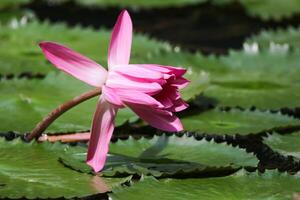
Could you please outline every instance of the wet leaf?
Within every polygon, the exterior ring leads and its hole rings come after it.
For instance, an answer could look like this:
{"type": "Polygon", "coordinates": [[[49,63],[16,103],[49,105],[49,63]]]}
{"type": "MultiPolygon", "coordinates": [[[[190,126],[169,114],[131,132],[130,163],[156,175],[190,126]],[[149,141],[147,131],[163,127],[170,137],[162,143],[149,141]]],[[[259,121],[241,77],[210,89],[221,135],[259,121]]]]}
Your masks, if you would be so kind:
{"type": "MultiPolygon", "coordinates": [[[[107,50],[111,35],[110,31],[103,30],[97,31],[88,28],[84,29],[79,27],[69,28],[62,24],[51,25],[48,23],[41,23],[34,21],[14,29],[6,25],[0,27],[0,39],[2,38],[0,53],[0,75],[7,75],[11,74],[18,75],[27,72],[34,74],[46,74],[51,71],[57,71],[57,69],[50,64],[43,55],[38,45],[39,42],[45,40],[61,43],[91,58],[105,66],[107,62],[107,50]]],[[[183,97],[187,100],[201,93],[207,83],[207,76],[198,66],[206,60],[203,56],[191,54],[174,50],[170,44],[157,41],[141,35],[134,35],[131,57],[131,63],[154,63],[177,66],[181,66],[189,69],[189,73],[187,73],[186,78],[192,81],[188,88],[183,90],[183,97]]]]}
{"type": "Polygon", "coordinates": [[[15,8],[30,2],[32,0],[12,0],[14,1],[8,0],[1,0],[0,5],[0,9],[15,8]]]}
{"type": "Polygon", "coordinates": [[[0,14],[0,23],[3,24],[4,24],[12,28],[13,29],[19,27],[24,26],[29,22],[27,21],[32,20],[36,17],[35,16],[32,11],[27,10],[15,9],[8,9],[10,10],[1,11],[0,14]]]}
{"type": "Polygon", "coordinates": [[[271,109],[276,110],[284,107],[291,108],[300,107],[299,99],[300,95],[299,91],[300,89],[300,63],[299,65],[300,52],[297,51],[293,52],[285,51],[281,50],[273,52],[268,50],[260,52],[252,51],[246,50],[248,51],[232,52],[227,56],[220,57],[220,61],[223,65],[223,74],[218,71],[210,71],[210,84],[204,92],[204,98],[198,101],[199,104],[208,103],[218,106],[225,106],[233,107],[237,106],[245,108],[255,107],[262,109],[271,109]]]}
{"type": "Polygon", "coordinates": [[[245,10],[248,14],[254,17],[258,17],[265,21],[270,20],[274,20],[279,21],[285,18],[291,17],[296,14],[300,12],[300,2],[296,0],[288,0],[284,1],[278,0],[212,0],[212,4],[215,5],[221,6],[225,6],[231,3],[239,3],[245,10]]]}
{"type": "Polygon", "coordinates": [[[277,151],[286,156],[293,156],[298,159],[300,160],[300,149],[299,145],[300,139],[300,132],[295,132],[291,134],[280,135],[276,133],[271,134],[273,135],[267,135],[269,136],[264,139],[264,143],[265,143],[270,146],[273,150],[277,151]]]}
{"type": "MultiPolygon", "coordinates": [[[[184,136],[180,137],[172,136],[168,137],[164,136],[154,136],[153,140],[144,138],[137,140],[130,137],[128,140],[119,140],[115,143],[110,143],[110,151],[104,170],[102,174],[106,176],[114,176],[117,174],[149,174],[158,177],[174,176],[176,175],[187,176],[193,174],[194,176],[212,173],[217,174],[226,171],[231,171],[240,167],[241,166],[256,166],[258,161],[254,155],[246,153],[244,150],[224,144],[218,144],[212,141],[201,140],[199,141],[191,137],[184,136]]],[[[86,149],[82,147],[75,147],[77,148],[66,153],[62,158],[62,162],[66,165],[76,170],[84,172],[91,172],[91,169],[85,163],[86,149]]]]}
{"type": "Polygon", "coordinates": [[[149,200],[156,199],[176,200],[183,199],[200,199],[204,200],[219,199],[219,200],[236,199],[258,200],[260,199],[277,200],[292,199],[293,194],[300,192],[300,179],[299,174],[295,175],[289,175],[285,173],[282,173],[275,171],[266,171],[263,175],[256,172],[250,173],[244,171],[240,171],[230,176],[223,177],[190,179],[164,179],[158,180],[152,177],[145,177],[140,181],[129,187],[118,187],[114,189],[112,194],[109,194],[111,198],[116,200],[139,199],[149,200]]]}
{"type": "Polygon", "coordinates": [[[252,43],[256,42],[260,47],[265,49],[272,48],[274,49],[283,48],[291,49],[292,47],[296,48],[300,48],[300,27],[294,28],[295,27],[290,27],[286,29],[266,30],[261,31],[258,35],[255,35],[251,37],[247,40],[248,43],[252,43]]]}
{"type": "Polygon", "coordinates": [[[29,143],[25,143],[18,139],[9,142],[0,137],[0,198],[9,198],[13,199],[18,198],[26,198],[30,199],[37,198],[55,198],[64,197],[66,198],[81,197],[99,193],[104,193],[111,190],[111,188],[116,186],[126,181],[126,178],[106,178],[80,173],[65,167],[58,161],[58,155],[65,151],[67,151],[70,146],[57,143],[54,144],[46,143],[39,144],[35,142],[29,143]]]}
{"type": "MultiPolygon", "coordinates": [[[[216,6],[225,6],[229,4],[239,3],[245,10],[249,15],[260,18],[264,20],[270,20],[274,19],[278,21],[283,18],[287,18],[292,16],[300,12],[300,2],[297,0],[284,0],[286,1],[278,0],[166,0],[162,1],[156,0],[149,1],[145,0],[124,0],[120,1],[108,0],[69,0],[71,2],[73,1],[79,4],[79,5],[93,7],[97,6],[102,8],[114,6],[122,8],[127,8],[129,7],[135,9],[163,8],[168,7],[176,7],[192,5],[198,5],[209,2],[216,6]]],[[[68,0],[47,0],[48,2],[53,3],[62,3],[68,1],[68,0]]]]}
{"type": "Polygon", "coordinates": [[[198,131],[203,133],[214,134],[239,134],[243,135],[259,133],[266,131],[278,128],[286,128],[295,126],[300,127],[300,120],[295,118],[284,115],[280,113],[272,113],[268,111],[263,112],[258,110],[254,111],[246,110],[244,111],[233,109],[229,111],[220,111],[219,109],[215,109],[196,114],[191,116],[183,117],[181,120],[183,124],[185,129],[189,131],[198,131]]]}
{"type": "MultiPolygon", "coordinates": [[[[34,79],[30,80],[24,79],[18,79],[2,81],[0,85],[0,100],[1,98],[0,107],[0,131],[4,132],[11,131],[16,131],[21,133],[30,132],[40,120],[44,117],[51,111],[66,101],[71,99],[80,94],[88,91],[92,89],[91,87],[69,76],[59,73],[60,74],[51,73],[43,80],[38,80],[34,79]]],[[[60,133],[86,130],[90,129],[92,118],[95,111],[96,105],[98,98],[94,98],[82,103],[67,112],[57,119],[46,131],[49,133],[59,132],[60,133]]],[[[133,121],[137,119],[136,115],[128,109],[121,109],[118,113],[116,121],[117,126],[122,124],[127,121],[133,121]]]]}
{"type": "Polygon", "coordinates": [[[300,2],[297,0],[284,0],[286,1],[278,0],[239,0],[241,4],[245,7],[246,10],[250,15],[257,16],[264,20],[269,20],[274,19],[279,21],[280,19],[285,18],[291,17],[293,15],[300,12],[300,2]]]}

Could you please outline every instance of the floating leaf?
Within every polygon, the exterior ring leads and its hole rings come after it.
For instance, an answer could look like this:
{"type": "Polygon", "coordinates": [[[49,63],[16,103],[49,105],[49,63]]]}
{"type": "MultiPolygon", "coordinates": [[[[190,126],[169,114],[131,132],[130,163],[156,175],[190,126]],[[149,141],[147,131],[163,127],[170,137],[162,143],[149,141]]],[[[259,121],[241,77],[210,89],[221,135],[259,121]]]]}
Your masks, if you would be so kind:
{"type": "Polygon", "coordinates": [[[105,67],[106,63],[106,48],[108,44],[109,33],[106,31],[102,31],[98,34],[90,29],[84,30],[78,27],[77,28],[69,29],[63,24],[51,26],[49,23],[41,23],[34,21],[18,28],[14,29],[9,26],[1,26],[0,37],[5,39],[1,44],[0,52],[1,68],[0,72],[2,75],[11,74],[18,74],[26,72],[37,73],[45,73],[56,69],[47,62],[38,45],[39,42],[44,40],[55,41],[65,44],[86,55],[99,61],[99,57],[101,56],[101,62],[105,67]]]}
{"type": "MultiPolygon", "coordinates": [[[[279,109],[283,107],[291,108],[300,107],[300,93],[297,91],[300,91],[300,63],[299,65],[300,52],[297,51],[293,52],[273,52],[269,51],[255,52],[240,51],[242,52],[232,52],[227,56],[221,57],[219,61],[225,64],[223,73],[215,72],[210,72],[210,84],[207,88],[204,93],[205,100],[216,106],[227,106],[232,107],[239,106],[244,108],[248,108],[254,106],[261,109],[279,109]]],[[[202,104],[203,99],[199,99],[198,104],[202,104]]]]}
{"type": "MultiPolygon", "coordinates": [[[[6,132],[9,131],[15,131],[23,133],[31,131],[37,123],[51,111],[66,101],[71,99],[78,95],[91,89],[91,87],[67,75],[51,73],[43,80],[39,80],[13,79],[15,80],[2,81],[0,85],[0,101],[0,131],[6,132]]],[[[75,131],[90,130],[91,122],[93,116],[98,98],[94,98],[82,103],[64,114],[45,131],[51,133],[56,132],[71,132],[75,131]]],[[[133,120],[137,119],[136,115],[128,109],[121,109],[118,113],[116,121],[116,126],[120,125],[129,120],[133,120]]]]}
{"type": "Polygon", "coordinates": [[[273,135],[268,135],[268,137],[264,139],[264,143],[265,143],[270,146],[273,150],[277,151],[284,155],[289,156],[287,155],[293,156],[299,159],[300,159],[300,149],[299,145],[300,139],[300,132],[295,132],[295,133],[283,135],[280,135],[276,133],[271,134],[273,135]]]}
{"type": "Polygon", "coordinates": [[[300,2],[297,0],[283,0],[285,1],[279,0],[239,0],[241,4],[245,7],[246,11],[251,15],[256,16],[258,16],[264,20],[268,20],[272,19],[279,20],[283,18],[291,17],[293,15],[297,13],[300,13],[300,2]]]}
{"type": "Polygon", "coordinates": [[[268,111],[263,112],[258,110],[254,111],[244,110],[246,111],[236,110],[235,109],[228,111],[221,111],[218,109],[214,109],[190,116],[184,117],[182,118],[182,122],[186,130],[193,131],[199,131],[204,133],[213,134],[239,134],[246,135],[252,133],[260,133],[264,131],[267,131],[278,128],[285,128],[289,127],[294,126],[300,127],[300,120],[295,118],[284,115],[280,113],[271,113],[268,111]]]}
{"type": "Polygon", "coordinates": [[[59,143],[52,144],[48,143],[39,144],[35,142],[29,143],[25,143],[18,139],[8,142],[2,138],[0,141],[0,198],[8,198],[12,199],[19,198],[26,198],[30,199],[37,198],[58,198],[63,197],[68,198],[88,196],[94,194],[108,192],[110,188],[126,181],[128,179],[110,178],[102,178],[102,177],[79,173],[63,166],[58,160],[58,155],[70,148],[68,145],[63,145],[59,143]]]}
{"type": "Polygon", "coordinates": [[[32,0],[12,0],[14,1],[10,0],[1,0],[0,3],[0,9],[15,8],[30,2],[32,0]]]}
{"type": "Polygon", "coordinates": [[[249,43],[254,43],[254,42],[258,43],[261,48],[266,48],[264,49],[271,48],[277,48],[275,47],[280,48],[278,47],[285,48],[289,48],[291,47],[300,48],[300,27],[296,28],[292,27],[290,27],[286,29],[266,30],[263,31],[257,35],[253,36],[246,41],[249,43]]]}
{"type": "MultiPolygon", "coordinates": [[[[34,21],[14,29],[8,26],[0,26],[0,38],[3,38],[0,48],[0,74],[3,75],[13,74],[18,75],[25,72],[45,74],[51,71],[57,71],[44,57],[38,45],[39,42],[45,40],[58,42],[70,47],[79,52],[95,60],[106,67],[107,59],[107,51],[108,45],[111,35],[110,31],[103,30],[97,31],[90,29],[84,29],[79,27],[69,28],[62,24],[51,25],[48,23],[41,23],[34,21]]],[[[191,80],[191,84],[183,92],[183,97],[187,100],[193,97],[201,92],[206,84],[208,76],[204,74],[198,66],[208,62],[202,55],[195,55],[183,52],[175,52],[173,48],[169,44],[156,41],[140,35],[134,35],[131,57],[131,63],[156,63],[177,66],[181,66],[189,69],[186,78],[191,80]]]]}
{"type": "Polygon", "coordinates": [[[282,19],[282,18],[286,18],[290,17],[295,14],[300,13],[300,2],[297,0],[284,0],[286,1],[278,0],[211,0],[214,5],[223,6],[227,5],[230,3],[239,3],[245,10],[248,14],[252,16],[261,18],[263,20],[270,20],[274,19],[278,21],[282,19]]]}
{"type": "Polygon", "coordinates": [[[102,1],[104,0],[46,0],[49,2],[60,3],[68,1],[73,1],[81,5],[93,7],[97,6],[100,7],[107,7],[116,6],[122,8],[126,7],[130,7],[136,9],[154,8],[177,7],[191,5],[195,4],[197,5],[205,3],[210,2],[214,5],[221,6],[225,6],[231,3],[240,3],[244,8],[249,15],[256,16],[264,20],[272,20],[270,19],[281,20],[279,19],[290,17],[295,14],[300,13],[300,2],[297,0],[242,0],[166,0],[162,1],[156,0],[149,1],[145,0],[124,0],[120,1],[108,0],[102,1]]]}
{"type": "Polygon", "coordinates": [[[262,199],[275,200],[292,199],[293,194],[300,192],[300,175],[290,175],[276,171],[267,171],[263,174],[256,173],[248,173],[242,170],[230,176],[213,178],[183,179],[164,179],[158,180],[152,177],[145,177],[140,181],[134,184],[130,187],[122,186],[113,189],[113,193],[109,194],[111,198],[116,200],[139,199],[147,200],[158,199],[172,200],[187,199],[199,199],[203,200],[220,199],[240,199],[255,200],[262,199]]]}
{"type": "Polygon", "coordinates": [[[35,18],[35,16],[32,11],[26,10],[14,9],[10,9],[12,10],[4,11],[0,12],[0,22],[1,24],[5,24],[9,26],[13,29],[21,26],[25,26],[28,22],[28,20],[31,20],[35,18]]]}
{"type": "MultiPolygon", "coordinates": [[[[194,177],[197,174],[213,173],[217,174],[226,171],[231,171],[241,166],[256,166],[258,161],[254,155],[246,153],[244,150],[230,146],[224,143],[218,144],[212,141],[209,142],[203,139],[203,140],[198,141],[191,137],[184,136],[180,138],[175,136],[165,137],[167,136],[155,136],[151,140],[143,138],[138,140],[131,138],[125,141],[119,140],[115,143],[111,143],[109,155],[103,173],[106,176],[113,176],[117,174],[127,173],[131,174],[135,173],[140,174],[149,174],[160,177],[163,176],[169,176],[181,174],[189,174],[193,173],[194,177]]],[[[62,157],[63,163],[64,163],[74,169],[85,172],[91,172],[91,170],[85,163],[86,149],[82,147],[81,148],[65,152],[67,156],[62,157]]]]}

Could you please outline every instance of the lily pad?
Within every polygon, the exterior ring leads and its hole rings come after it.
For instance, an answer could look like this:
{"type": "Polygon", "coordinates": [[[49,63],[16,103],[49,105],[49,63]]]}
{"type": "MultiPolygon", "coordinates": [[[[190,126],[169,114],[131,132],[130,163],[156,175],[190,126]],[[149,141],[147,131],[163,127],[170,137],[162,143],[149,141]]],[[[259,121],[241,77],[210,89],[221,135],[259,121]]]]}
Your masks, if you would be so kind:
{"type": "Polygon", "coordinates": [[[11,27],[12,29],[17,28],[21,26],[25,26],[28,22],[29,20],[33,20],[35,17],[34,13],[32,11],[28,10],[12,9],[11,9],[4,11],[0,12],[0,23],[11,27]]]}
{"type": "Polygon", "coordinates": [[[277,151],[284,155],[289,156],[293,156],[299,160],[300,160],[300,149],[299,145],[300,139],[300,132],[295,132],[293,133],[284,135],[280,135],[276,133],[271,134],[273,135],[268,135],[268,137],[264,139],[264,143],[265,143],[270,146],[273,150],[277,151]]]}
{"type": "Polygon", "coordinates": [[[194,131],[198,131],[210,134],[239,134],[243,135],[259,133],[276,129],[277,128],[284,128],[291,127],[295,126],[300,127],[300,120],[295,118],[284,115],[280,113],[272,113],[268,111],[260,111],[258,110],[254,111],[246,110],[244,111],[233,109],[229,111],[220,111],[219,109],[215,109],[196,114],[191,116],[183,117],[181,120],[184,126],[185,130],[194,131]]]}
{"type": "Polygon", "coordinates": [[[211,0],[211,1],[214,5],[223,6],[227,5],[231,3],[239,3],[245,10],[248,14],[252,16],[261,18],[263,20],[273,20],[280,21],[281,19],[291,17],[296,14],[300,13],[300,5],[299,1],[295,0],[287,0],[283,1],[279,0],[211,0]]]}
{"type": "MultiPolygon", "coordinates": [[[[1,95],[0,110],[0,118],[1,122],[0,127],[0,131],[4,132],[11,131],[16,131],[21,133],[30,132],[40,120],[44,117],[51,111],[66,101],[71,99],[81,94],[81,93],[89,91],[91,87],[69,76],[59,73],[60,74],[51,73],[43,80],[38,80],[34,79],[30,80],[25,79],[3,80],[0,86],[1,95]]],[[[58,133],[88,130],[90,129],[92,118],[95,111],[96,105],[98,98],[94,98],[82,103],[68,111],[55,121],[46,131],[49,133],[58,133]]],[[[120,125],[127,121],[133,121],[137,119],[136,115],[128,109],[120,109],[116,119],[116,126],[120,125]]]]}
{"type": "Polygon", "coordinates": [[[150,200],[155,199],[175,200],[184,199],[197,199],[206,200],[217,199],[221,200],[234,199],[239,199],[256,200],[260,199],[277,200],[285,200],[292,199],[294,194],[300,193],[300,177],[299,173],[295,175],[290,175],[276,171],[267,171],[263,174],[256,173],[249,173],[242,170],[232,175],[224,177],[192,179],[164,179],[158,180],[152,177],[145,177],[140,181],[134,184],[130,187],[118,187],[113,189],[113,193],[108,195],[113,199],[117,200],[138,199],[150,200]]]}
{"type": "Polygon", "coordinates": [[[278,0],[239,0],[241,4],[245,7],[246,11],[251,15],[260,17],[261,19],[266,20],[274,19],[279,21],[280,19],[285,18],[291,17],[293,15],[297,13],[300,13],[300,2],[297,0],[284,0],[286,1],[278,0]]]}
{"type": "Polygon", "coordinates": [[[8,198],[12,199],[21,198],[26,198],[30,199],[37,198],[68,198],[89,196],[90,195],[100,193],[104,193],[111,190],[111,188],[124,182],[128,179],[125,178],[106,178],[80,173],[65,167],[58,161],[58,155],[62,152],[67,151],[69,146],[58,143],[53,144],[47,143],[39,144],[35,142],[29,143],[25,143],[18,139],[8,142],[0,138],[0,198],[8,198]]]}
{"type": "MultiPolygon", "coordinates": [[[[109,7],[116,6],[122,8],[126,7],[130,7],[134,9],[156,8],[175,7],[185,6],[192,5],[196,4],[197,5],[205,3],[210,2],[214,5],[219,6],[223,6],[227,5],[231,3],[239,3],[245,10],[249,15],[253,16],[258,17],[264,20],[269,20],[274,19],[279,21],[281,19],[290,17],[300,12],[300,4],[298,0],[284,0],[286,1],[278,0],[172,0],[166,0],[162,1],[156,0],[151,1],[143,0],[125,0],[118,2],[119,1],[109,0],[104,1],[102,0],[70,0],[68,1],[73,1],[81,5],[93,7],[97,6],[100,7],[109,7]]],[[[53,2],[57,3],[62,2],[66,2],[67,0],[46,0],[49,2],[53,2]]]]}
{"type": "MultiPolygon", "coordinates": [[[[211,173],[217,174],[226,171],[231,171],[242,166],[256,166],[258,161],[254,155],[246,153],[244,150],[230,146],[224,143],[218,144],[212,141],[209,142],[204,139],[200,141],[196,140],[192,137],[185,136],[181,137],[172,136],[168,137],[163,135],[164,136],[155,136],[151,139],[147,139],[143,138],[136,140],[130,137],[128,140],[119,140],[115,143],[111,143],[109,154],[105,167],[102,173],[105,176],[114,176],[117,174],[149,174],[158,177],[162,177],[178,175],[184,176],[191,173],[195,176],[200,174],[211,173]]],[[[62,156],[62,162],[66,165],[76,170],[88,173],[92,170],[85,164],[86,148],[80,147],[82,149],[77,149],[66,152],[65,156],[62,156]]]]}
{"type": "MultiPolygon", "coordinates": [[[[96,31],[89,28],[84,29],[80,27],[70,28],[63,24],[56,24],[52,25],[47,22],[42,23],[35,21],[33,21],[24,26],[19,27],[15,29],[5,25],[1,27],[0,37],[5,38],[5,42],[1,43],[1,69],[0,73],[3,75],[8,74],[19,74],[24,72],[39,73],[46,73],[50,71],[57,70],[48,62],[47,62],[38,45],[39,42],[45,40],[58,42],[70,47],[84,55],[85,55],[97,61],[105,67],[107,62],[107,50],[109,41],[111,36],[111,32],[104,30],[96,31]],[[9,50],[5,51],[6,46],[10,46],[9,50]],[[9,58],[16,57],[15,62],[9,58]]],[[[132,50],[132,61],[138,59],[140,64],[144,60],[149,60],[149,57],[154,56],[162,51],[168,52],[173,50],[168,44],[159,43],[142,36],[136,35],[138,36],[134,36],[134,42],[132,50]]]]}
{"type": "Polygon", "coordinates": [[[296,48],[300,48],[300,27],[294,28],[295,27],[290,27],[286,29],[266,30],[264,30],[257,35],[253,36],[248,39],[247,40],[248,43],[252,43],[256,42],[261,48],[266,48],[264,49],[271,48],[281,48],[289,48],[293,47],[296,48]]]}
{"type": "MultiPolygon", "coordinates": [[[[227,70],[221,74],[216,72],[210,72],[210,84],[204,92],[205,99],[210,101],[214,105],[224,107],[233,107],[237,106],[245,108],[249,108],[254,106],[261,109],[271,109],[276,110],[284,107],[291,108],[300,107],[300,93],[297,91],[300,91],[300,66],[299,64],[300,52],[296,51],[293,52],[280,50],[274,52],[267,50],[262,52],[250,51],[231,52],[228,56],[221,57],[220,60],[226,67],[222,67],[227,70]]],[[[199,104],[203,103],[200,98],[199,104]]]]}
{"type": "MultiPolygon", "coordinates": [[[[10,75],[8,74],[18,75],[27,72],[34,74],[46,74],[51,71],[57,71],[57,69],[47,62],[38,45],[39,42],[45,40],[58,42],[70,47],[84,55],[93,59],[105,67],[107,62],[107,50],[111,35],[110,31],[104,30],[96,31],[88,28],[84,29],[79,27],[69,28],[63,24],[57,24],[51,25],[47,22],[43,23],[33,21],[23,26],[13,28],[4,25],[0,27],[0,38],[3,38],[0,47],[0,75],[10,75]]],[[[180,66],[190,69],[185,77],[192,81],[188,88],[183,90],[183,95],[184,99],[188,100],[201,92],[204,88],[207,82],[207,75],[201,71],[200,65],[208,62],[205,57],[175,50],[170,44],[162,42],[137,34],[133,38],[133,43],[131,57],[131,63],[155,63],[167,65],[180,66]]]]}
{"type": "Polygon", "coordinates": [[[1,0],[0,5],[0,9],[15,8],[30,2],[33,0],[16,0],[10,1],[12,0],[1,0]]]}

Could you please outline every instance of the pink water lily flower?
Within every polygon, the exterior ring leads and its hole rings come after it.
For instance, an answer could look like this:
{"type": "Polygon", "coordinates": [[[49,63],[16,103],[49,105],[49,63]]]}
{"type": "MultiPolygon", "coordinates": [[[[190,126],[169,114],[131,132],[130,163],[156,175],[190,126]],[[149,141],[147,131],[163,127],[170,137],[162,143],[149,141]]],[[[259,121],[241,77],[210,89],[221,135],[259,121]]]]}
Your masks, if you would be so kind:
{"type": "Polygon", "coordinates": [[[110,141],[114,128],[114,121],[118,110],[126,106],[133,110],[139,117],[147,122],[152,126],[159,129],[172,132],[179,131],[183,129],[181,122],[174,114],[174,112],[182,111],[189,106],[182,100],[178,90],[186,86],[190,82],[183,77],[187,69],[153,64],[129,64],[132,38],[132,22],[128,13],[125,9],[119,16],[113,30],[108,52],[108,71],[100,65],[93,61],[68,48],[56,43],[50,42],[41,42],[40,45],[47,59],[59,69],[67,73],[88,84],[102,89],[102,93],[98,102],[92,125],[87,157],[87,163],[97,172],[103,169],[108,151],[110,141]]]}

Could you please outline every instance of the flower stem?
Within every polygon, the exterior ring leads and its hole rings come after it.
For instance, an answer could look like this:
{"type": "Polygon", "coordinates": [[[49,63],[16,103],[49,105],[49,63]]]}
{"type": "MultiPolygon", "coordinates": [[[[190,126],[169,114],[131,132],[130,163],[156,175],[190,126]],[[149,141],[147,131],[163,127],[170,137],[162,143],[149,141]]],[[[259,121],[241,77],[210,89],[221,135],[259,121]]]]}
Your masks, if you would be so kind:
{"type": "Polygon", "coordinates": [[[89,99],[99,95],[100,93],[101,95],[101,89],[99,88],[92,90],[84,93],[62,104],[55,109],[46,116],[43,120],[39,122],[33,130],[29,134],[25,136],[25,140],[28,141],[30,141],[35,138],[38,139],[41,135],[57,118],[70,109],[79,104],[89,99]]]}
{"type": "Polygon", "coordinates": [[[59,141],[63,143],[72,142],[81,142],[88,141],[90,138],[90,132],[83,132],[81,133],[75,133],[60,135],[52,135],[42,134],[38,139],[39,142],[49,141],[50,142],[55,142],[59,141]]]}

